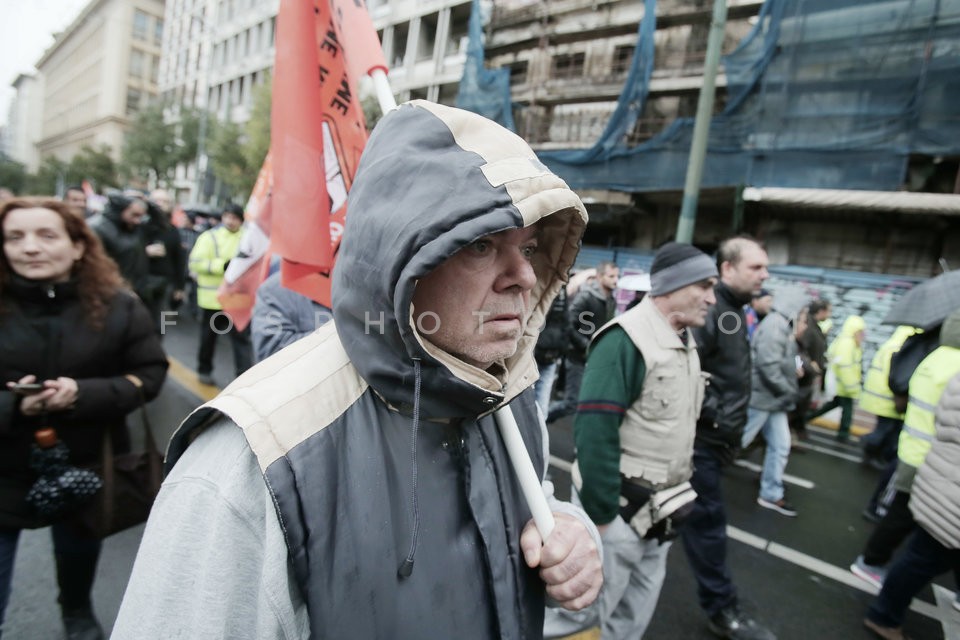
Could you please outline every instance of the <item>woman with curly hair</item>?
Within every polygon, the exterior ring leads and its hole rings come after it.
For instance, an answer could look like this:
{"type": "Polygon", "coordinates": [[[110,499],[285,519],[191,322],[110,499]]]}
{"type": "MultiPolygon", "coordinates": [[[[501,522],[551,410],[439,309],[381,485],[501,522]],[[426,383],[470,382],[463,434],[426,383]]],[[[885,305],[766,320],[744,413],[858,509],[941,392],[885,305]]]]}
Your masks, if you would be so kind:
{"type": "Polygon", "coordinates": [[[98,463],[104,434],[108,429],[116,451],[130,450],[125,416],[159,393],[168,367],[165,354],[144,305],[125,287],[121,276],[84,220],[59,201],[40,199],[12,199],[0,204],[3,250],[0,260],[0,507],[0,624],[8,600],[19,531],[51,525],[59,588],[59,601],[68,638],[90,640],[104,636],[92,612],[90,596],[101,542],[69,518],[51,522],[40,516],[24,498],[37,477],[28,464],[35,430],[51,426],[69,449],[71,465],[86,466],[98,463]]]}

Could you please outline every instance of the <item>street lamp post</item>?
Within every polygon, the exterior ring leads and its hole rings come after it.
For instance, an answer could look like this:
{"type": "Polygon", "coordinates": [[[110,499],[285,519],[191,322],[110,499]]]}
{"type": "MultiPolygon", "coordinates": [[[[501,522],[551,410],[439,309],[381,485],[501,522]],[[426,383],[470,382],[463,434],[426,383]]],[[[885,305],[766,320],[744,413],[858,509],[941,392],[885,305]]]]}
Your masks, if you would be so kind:
{"type": "Polygon", "coordinates": [[[727,0],[715,0],[706,54],[703,83],[699,97],[680,216],[676,233],[676,241],[692,243],[695,224],[696,213],[715,95],[715,83],[725,29],[727,14],[727,0]]]}
{"type": "Polygon", "coordinates": [[[197,203],[202,201],[204,179],[205,179],[208,160],[205,149],[205,140],[208,126],[209,110],[208,98],[209,94],[209,79],[213,56],[212,34],[214,25],[211,24],[201,16],[194,14],[191,18],[191,28],[194,19],[198,22],[201,28],[200,47],[200,53],[202,57],[204,44],[209,44],[203,78],[203,83],[199,83],[204,93],[203,105],[202,105],[198,130],[197,152],[195,160],[195,186],[192,200],[197,203]],[[206,36],[209,30],[211,37],[208,43],[206,36]]]}

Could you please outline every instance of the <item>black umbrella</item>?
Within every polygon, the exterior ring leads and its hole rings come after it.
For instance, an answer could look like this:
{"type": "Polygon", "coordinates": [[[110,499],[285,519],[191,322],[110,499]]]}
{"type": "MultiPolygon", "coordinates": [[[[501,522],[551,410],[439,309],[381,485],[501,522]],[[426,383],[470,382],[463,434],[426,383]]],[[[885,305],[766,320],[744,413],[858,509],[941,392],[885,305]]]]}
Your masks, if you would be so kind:
{"type": "Polygon", "coordinates": [[[883,320],[883,324],[906,325],[928,330],[940,325],[952,312],[960,308],[960,270],[953,270],[941,274],[914,287],[901,297],[891,308],[883,320]]]}
{"type": "Polygon", "coordinates": [[[56,433],[40,435],[48,429],[38,431],[37,441],[43,446],[33,445],[30,458],[30,466],[39,476],[27,494],[26,500],[41,516],[52,518],[72,511],[88,503],[102,486],[102,479],[92,471],[69,465],[69,448],[61,441],[56,439],[56,433]]]}

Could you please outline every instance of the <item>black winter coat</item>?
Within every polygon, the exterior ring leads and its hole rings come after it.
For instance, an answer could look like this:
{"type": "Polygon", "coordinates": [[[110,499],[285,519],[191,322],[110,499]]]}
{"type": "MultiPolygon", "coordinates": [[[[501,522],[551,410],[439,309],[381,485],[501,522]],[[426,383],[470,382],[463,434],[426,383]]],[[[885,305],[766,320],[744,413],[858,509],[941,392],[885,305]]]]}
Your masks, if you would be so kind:
{"type": "Polygon", "coordinates": [[[591,281],[584,284],[579,290],[570,303],[568,313],[568,336],[571,344],[567,356],[581,363],[586,361],[588,347],[593,336],[601,327],[614,317],[616,309],[616,302],[612,295],[605,295],[597,282],[591,281]]]}
{"type": "Polygon", "coordinates": [[[97,331],[89,325],[73,284],[45,285],[16,278],[4,292],[0,314],[0,384],[34,373],[40,381],[64,376],[76,379],[79,391],[76,404],[71,410],[49,413],[45,418],[23,416],[19,410],[20,398],[2,386],[0,390],[0,531],[42,526],[23,498],[36,479],[28,464],[34,430],[51,425],[70,450],[72,463],[80,465],[94,464],[99,460],[104,429],[111,429],[116,450],[130,448],[124,417],[142,404],[135,384],[123,376],[130,373],[142,380],[144,395],[148,401],[158,394],[165,378],[168,363],[159,338],[142,303],[128,292],[118,292],[112,301],[102,329],[97,331]]]}
{"type": "Polygon", "coordinates": [[[826,372],[826,363],[827,339],[821,330],[817,322],[811,317],[809,320],[808,325],[800,341],[801,345],[812,361],[816,362],[820,368],[821,372],[826,372]]]}
{"type": "Polygon", "coordinates": [[[740,447],[751,395],[751,357],[743,306],[750,300],[740,298],[722,282],[715,286],[716,303],[708,312],[705,326],[693,329],[702,370],[711,374],[697,426],[696,445],[714,447],[722,450],[722,457],[731,462],[740,447]]]}
{"type": "Polygon", "coordinates": [[[547,314],[544,327],[541,331],[535,349],[534,354],[538,364],[545,365],[554,362],[564,355],[569,347],[569,339],[567,333],[567,316],[568,312],[567,297],[565,287],[561,287],[560,291],[554,299],[547,314]]]}
{"type": "Polygon", "coordinates": [[[147,245],[159,242],[163,244],[166,250],[166,255],[162,257],[148,257],[148,273],[155,278],[159,278],[161,282],[172,286],[174,290],[183,290],[185,284],[186,258],[179,231],[160,213],[153,217],[143,226],[144,243],[147,245]]]}
{"type": "Polygon", "coordinates": [[[139,227],[130,229],[122,220],[116,208],[108,208],[96,222],[90,225],[100,239],[106,252],[116,263],[123,277],[143,300],[151,298],[151,285],[149,275],[149,261],[145,249],[145,240],[139,227]]]}

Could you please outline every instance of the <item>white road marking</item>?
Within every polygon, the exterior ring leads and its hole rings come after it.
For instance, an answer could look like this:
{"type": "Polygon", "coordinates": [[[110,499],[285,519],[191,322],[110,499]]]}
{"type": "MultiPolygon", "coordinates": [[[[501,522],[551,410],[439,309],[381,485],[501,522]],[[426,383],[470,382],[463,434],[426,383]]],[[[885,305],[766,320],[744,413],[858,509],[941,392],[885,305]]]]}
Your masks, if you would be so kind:
{"type": "MultiPolygon", "coordinates": [[[[765,539],[735,527],[727,525],[727,534],[729,538],[767,552],[772,555],[807,570],[845,585],[873,595],[878,594],[878,589],[853,575],[850,571],[830,564],[804,553],[765,539]]],[[[948,600],[945,606],[940,602],[941,596],[937,596],[937,607],[915,598],[911,604],[911,610],[938,621],[944,626],[945,638],[958,638],[958,635],[950,635],[951,625],[957,624],[957,616],[950,601],[955,597],[951,591],[935,585],[934,590],[940,589],[948,600]]]]}
{"type": "Polygon", "coordinates": [[[810,451],[814,451],[833,457],[857,463],[861,463],[861,456],[845,453],[826,447],[821,446],[807,442],[800,442],[797,446],[810,451]]]}
{"type": "Polygon", "coordinates": [[[933,585],[933,589],[938,609],[941,614],[941,620],[944,632],[944,637],[949,640],[956,640],[960,639],[960,613],[953,606],[956,597],[955,593],[939,585],[933,585]]]}
{"type": "MultiPolygon", "coordinates": [[[[812,489],[816,486],[813,482],[802,478],[785,473],[783,476],[783,481],[787,483],[807,489],[812,489]]],[[[762,465],[746,460],[741,459],[734,462],[738,466],[758,473],[762,473],[762,465]]]]}

